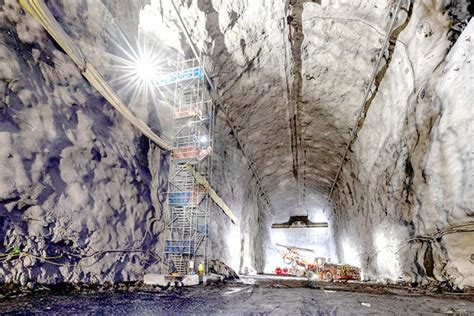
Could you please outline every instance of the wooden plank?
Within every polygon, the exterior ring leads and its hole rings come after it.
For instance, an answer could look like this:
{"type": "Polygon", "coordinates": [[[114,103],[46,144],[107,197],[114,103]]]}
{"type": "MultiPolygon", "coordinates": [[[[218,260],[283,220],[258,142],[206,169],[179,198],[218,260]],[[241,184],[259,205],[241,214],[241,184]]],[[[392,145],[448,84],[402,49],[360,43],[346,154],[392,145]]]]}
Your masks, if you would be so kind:
{"type": "Polygon", "coordinates": [[[198,174],[192,166],[188,164],[187,166],[186,166],[198,183],[202,186],[208,191],[209,195],[213,201],[217,204],[230,219],[234,224],[238,225],[238,220],[234,213],[233,213],[223,200],[215,191],[210,185],[206,178],[198,174]]]}

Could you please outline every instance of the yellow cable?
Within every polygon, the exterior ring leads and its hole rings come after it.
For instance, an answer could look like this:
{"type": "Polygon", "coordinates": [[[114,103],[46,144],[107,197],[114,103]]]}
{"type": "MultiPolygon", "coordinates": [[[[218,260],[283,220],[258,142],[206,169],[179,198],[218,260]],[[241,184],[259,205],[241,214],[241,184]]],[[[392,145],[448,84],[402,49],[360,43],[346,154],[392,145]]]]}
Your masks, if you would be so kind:
{"type": "Polygon", "coordinates": [[[104,79],[96,69],[92,65],[88,63],[86,58],[80,49],[69,37],[62,27],[61,27],[42,0],[29,0],[26,3],[25,0],[19,0],[20,4],[35,18],[39,21],[42,26],[73,61],[80,69],[85,78],[90,82],[93,87],[97,89],[102,96],[133,125],[154,142],[163,149],[168,150],[172,147],[167,142],[153,132],[148,125],[133,114],[130,110],[123,102],[111,87],[106,83],[104,79]]]}
{"type": "Polygon", "coordinates": [[[32,13],[31,9],[28,4],[26,4],[23,0],[19,0],[20,5],[31,15],[33,15],[33,11],[32,13]]]}

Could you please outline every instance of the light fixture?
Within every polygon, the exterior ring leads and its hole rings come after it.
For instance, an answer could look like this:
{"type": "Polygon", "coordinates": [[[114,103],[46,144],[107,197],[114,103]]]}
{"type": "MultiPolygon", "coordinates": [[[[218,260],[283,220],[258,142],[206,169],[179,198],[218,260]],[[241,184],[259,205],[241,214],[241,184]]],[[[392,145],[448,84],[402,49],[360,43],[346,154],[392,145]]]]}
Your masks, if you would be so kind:
{"type": "Polygon", "coordinates": [[[149,100],[156,100],[156,93],[162,91],[155,85],[164,71],[163,65],[166,60],[163,55],[158,51],[156,46],[148,40],[149,39],[145,36],[139,38],[136,45],[134,46],[127,42],[124,46],[117,43],[117,47],[122,51],[124,57],[115,56],[114,60],[113,69],[116,75],[111,78],[109,83],[116,85],[124,97],[129,98],[129,103],[132,108],[134,105],[146,103],[149,100]]]}
{"type": "Polygon", "coordinates": [[[134,79],[139,82],[143,86],[151,86],[158,77],[159,73],[159,65],[158,61],[146,52],[142,52],[133,61],[133,71],[132,69],[134,79]]]}
{"type": "Polygon", "coordinates": [[[326,222],[314,222],[310,221],[307,215],[305,216],[290,216],[290,218],[287,222],[281,223],[275,223],[271,225],[272,230],[273,229],[280,228],[286,228],[284,229],[291,228],[324,228],[328,227],[328,223],[326,222]]]}
{"type": "Polygon", "coordinates": [[[201,135],[199,138],[199,142],[202,144],[207,144],[209,141],[209,139],[207,135],[201,135]]]}
{"type": "Polygon", "coordinates": [[[138,77],[145,83],[152,83],[153,81],[157,76],[158,69],[152,60],[146,56],[144,56],[137,60],[135,64],[135,69],[137,77],[138,77]]]}

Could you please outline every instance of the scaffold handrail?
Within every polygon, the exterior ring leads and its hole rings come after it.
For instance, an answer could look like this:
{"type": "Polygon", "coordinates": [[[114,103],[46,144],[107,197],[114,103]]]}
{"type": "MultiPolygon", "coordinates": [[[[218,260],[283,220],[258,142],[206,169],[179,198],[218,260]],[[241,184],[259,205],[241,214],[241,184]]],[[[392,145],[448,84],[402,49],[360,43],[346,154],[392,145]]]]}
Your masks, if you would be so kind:
{"type": "Polygon", "coordinates": [[[161,86],[172,84],[192,79],[198,79],[202,81],[204,77],[201,67],[196,67],[174,72],[169,74],[165,74],[160,76],[155,80],[154,85],[158,87],[161,86]]]}
{"type": "Polygon", "coordinates": [[[214,106],[203,83],[204,76],[200,62],[196,59],[176,62],[176,72],[160,78],[157,83],[164,84],[175,84],[175,90],[173,104],[174,109],[172,133],[172,143],[167,197],[170,214],[170,221],[166,228],[167,235],[164,247],[164,259],[165,269],[169,272],[177,272],[182,275],[191,272],[190,261],[200,261],[207,262],[210,205],[207,199],[208,193],[206,189],[199,184],[186,166],[192,166],[205,177],[209,177],[212,173],[212,165],[213,125],[214,106]]]}

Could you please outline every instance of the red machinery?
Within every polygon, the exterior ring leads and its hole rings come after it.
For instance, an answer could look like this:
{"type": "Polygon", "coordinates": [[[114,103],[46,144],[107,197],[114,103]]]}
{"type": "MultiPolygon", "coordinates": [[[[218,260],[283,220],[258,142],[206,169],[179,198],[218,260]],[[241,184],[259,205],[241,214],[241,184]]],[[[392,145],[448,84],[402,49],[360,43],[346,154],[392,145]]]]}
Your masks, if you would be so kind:
{"type": "Polygon", "coordinates": [[[276,275],[290,275],[292,271],[292,270],[286,267],[282,268],[280,267],[276,267],[275,272],[276,275]]]}
{"type": "MultiPolygon", "coordinates": [[[[312,260],[300,254],[300,251],[304,251],[314,253],[314,251],[310,249],[288,246],[277,244],[277,246],[285,248],[287,251],[281,252],[284,262],[292,268],[292,269],[287,268],[289,275],[292,270],[297,274],[304,275],[309,279],[312,280],[318,279],[330,282],[337,280],[360,280],[360,269],[351,265],[343,264],[337,264],[326,262],[326,258],[319,257],[312,260]]],[[[274,272],[278,275],[284,274],[284,269],[278,268],[274,272]]]]}
{"type": "Polygon", "coordinates": [[[197,106],[193,105],[189,105],[187,106],[181,107],[176,110],[175,113],[176,118],[182,118],[196,116],[201,116],[202,112],[201,111],[197,106]]]}
{"type": "Polygon", "coordinates": [[[211,153],[212,153],[212,148],[208,147],[209,148],[201,149],[196,147],[190,146],[186,146],[188,147],[182,147],[176,148],[172,150],[172,158],[175,159],[190,159],[194,158],[198,160],[200,160],[205,157],[211,153]]]}

